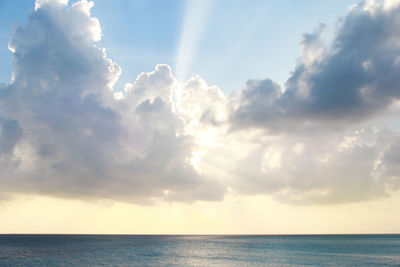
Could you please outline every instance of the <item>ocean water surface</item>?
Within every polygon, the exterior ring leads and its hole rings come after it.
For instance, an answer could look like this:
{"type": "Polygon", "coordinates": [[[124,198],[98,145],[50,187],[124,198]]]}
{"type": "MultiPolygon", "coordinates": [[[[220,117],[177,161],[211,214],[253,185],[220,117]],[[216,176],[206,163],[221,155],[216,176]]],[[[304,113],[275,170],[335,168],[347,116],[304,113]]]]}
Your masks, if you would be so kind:
{"type": "Polygon", "coordinates": [[[143,235],[0,235],[0,266],[400,266],[400,235],[312,235],[234,236],[143,235]]]}

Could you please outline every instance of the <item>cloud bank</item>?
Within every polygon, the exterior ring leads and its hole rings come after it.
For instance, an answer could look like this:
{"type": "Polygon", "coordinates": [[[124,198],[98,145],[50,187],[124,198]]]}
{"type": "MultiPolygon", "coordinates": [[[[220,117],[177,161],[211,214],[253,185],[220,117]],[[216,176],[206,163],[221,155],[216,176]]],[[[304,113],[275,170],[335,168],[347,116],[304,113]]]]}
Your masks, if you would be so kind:
{"type": "Polygon", "coordinates": [[[0,85],[0,136],[1,194],[26,193],[85,199],[112,199],[140,203],[150,203],[154,201],[172,201],[221,200],[227,191],[243,194],[269,194],[279,201],[295,204],[326,204],[368,200],[389,195],[400,186],[400,138],[397,131],[386,126],[388,121],[395,124],[400,94],[400,6],[392,1],[359,3],[343,18],[331,44],[327,45],[320,38],[327,26],[320,24],[312,34],[304,34],[298,64],[283,88],[271,79],[248,81],[242,90],[228,95],[196,75],[184,83],[178,83],[168,65],[158,64],[152,72],[140,74],[132,83],[126,84],[124,92],[114,92],[113,87],[121,72],[121,68],[108,57],[105,50],[98,46],[102,34],[99,21],[89,13],[93,3],[83,0],[70,5],[64,0],[38,0],[27,24],[16,29],[10,39],[9,48],[14,54],[12,83],[0,85]]]}

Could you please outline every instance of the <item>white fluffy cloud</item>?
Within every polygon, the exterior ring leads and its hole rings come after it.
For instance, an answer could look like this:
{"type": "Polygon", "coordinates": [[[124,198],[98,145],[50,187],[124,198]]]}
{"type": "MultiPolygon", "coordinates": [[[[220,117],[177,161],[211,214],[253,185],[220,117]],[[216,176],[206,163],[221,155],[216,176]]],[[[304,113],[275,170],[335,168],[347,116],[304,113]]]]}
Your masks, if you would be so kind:
{"type": "Polygon", "coordinates": [[[196,75],[182,85],[176,81],[169,66],[160,64],[152,72],[140,74],[132,83],[126,84],[124,92],[113,92],[113,86],[121,72],[119,66],[110,59],[97,43],[101,38],[100,22],[89,13],[93,3],[83,0],[70,5],[66,1],[38,0],[35,11],[29,16],[27,25],[18,27],[11,37],[9,47],[14,55],[14,67],[12,83],[0,86],[0,136],[1,194],[21,193],[44,194],[63,197],[115,199],[143,203],[159,200],[175,201],[220,200],[228,189],[243,194],[271,194],[279,201],[297,204],[334,203],[367,200],[388,195],[400,186],[400,141],[398,133],[384,126],[382,119],[399,111],[394,104],[399,98],[400,50],[399,5],[387,1],[381,4],[364,3],[354,7],[344,19],[331,46],[327,46],[319,39],[325,27],[322,23],[314,33],[304,35],[299,64],[283,88],[271,80],[249,80],[243,89],[228,96],[196,75]]]}
{"type": "Polygon", "coordinates": [[[91,2],[79,1],[68,8],[65,1],[39,1],[35,12],[31,14],[27,25],[18,27],[12,36],[9,45],[14,54],[14,65],[13,82],[1,89],[1,164],[9,166],[1,172],[2,190],[9,193],[24,192],[83,198],[87,197],[120,199],[130,201],[147,202],[153,199],[162,199],[188,201],[203,199],[209,200],[220,199],[223,195],[223,187],[217,182],[200,174],[191,164],[193,137],[185,133],[183,119],[173,109],[170,97],[175,81],[168,66],[159,64],[153,72],[140,74],[135,82],[126,86],[126,97],[117,101],[111,88],[121,72],[119,66],[106,57],[105,51],[95,45],[102,35],[98,20],[90,16],[91,2]]]}
{"type": "Polygon", "coordinates": [[[387,196],[399,186],[400,178],[398,166],[399,162],[399,135],[387,129],[377,129],[372,126],[365,125],[360,128],[355,128],[340,132],[296,134],[267,135],[264,131],[237,131],[229,133],[225,138],[221,139],[218,147],[210,148],[202,157],[199,164],[204,173],[211,173],[234,191],[246,194],[269,194],[279,201],[294,204],[330,204],[369,200],[387,196]]]}

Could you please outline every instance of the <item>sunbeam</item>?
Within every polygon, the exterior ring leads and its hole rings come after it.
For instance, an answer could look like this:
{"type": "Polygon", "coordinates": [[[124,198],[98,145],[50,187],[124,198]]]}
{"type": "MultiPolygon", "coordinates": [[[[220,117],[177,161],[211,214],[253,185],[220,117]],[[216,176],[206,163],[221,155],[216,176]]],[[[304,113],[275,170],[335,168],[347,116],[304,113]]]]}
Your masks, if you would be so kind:
{"type": "Polygon", "coordinates": [[[207,0],[201,1],[191,0],[187,2],[185,14],[182,26],[180,41],[178,47],[177,54],[177,58],[175,70],[177,79],[181,81],[187,78],[190,71],[192,61],[196,53],[196,49],[198,45],[202,38],[202,36],[207,24],[207,16],[211,7],[211,1],[207,0]]]}

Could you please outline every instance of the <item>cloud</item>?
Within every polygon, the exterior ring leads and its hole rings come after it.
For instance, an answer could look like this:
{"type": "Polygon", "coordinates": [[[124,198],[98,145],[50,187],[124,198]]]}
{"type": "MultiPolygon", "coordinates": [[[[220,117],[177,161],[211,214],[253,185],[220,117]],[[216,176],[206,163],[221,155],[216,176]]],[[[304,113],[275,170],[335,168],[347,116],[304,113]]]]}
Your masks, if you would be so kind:
{"type": "Polygon", "coordinates": [[[302,53],[297,66],[286,83],[283,89],[270,80],[258,81],[250,81],[239,95],[231,121],[238,127],[255,127],[276,130],[287,128],[295,129],[311,125],[346,125],[362,121],[385,112],[395,100],[399,99],[400,69],[399,59],[400,47],[400,5],[368,1],[355,6],[343,19],[330,46],[325,46],[320,37],[326,27],[321,23],[313,34],[304,34],[301,46],[302,53]]]}
{"type": "Polygon", "coordinates": [[[344,18],[330,46],[325,45],[321,38],[326,26],[321,23],[312,34],[305,34],[300,45],[301,55],[297,66],[283,88],[271,79],[260,80],[250,79],[241,91],[226,95],[216,86],[211,86],[199,76],[194,76],[185,82],[177,82],[168,65],[158,64],[152,72],[143,72],[120,93],[112,90],[121,72],[120,66],[107,57],[106,50],[97,46],[102,34],[99,21],[90,15],[91,2],[82,0],[69,5],[67,1],[39,0],[26,26],[18,26],[10,38],[9,47],[13,54],[13,75],[11,84],[0,84],[0,180],[2,185],[0,195],[19,193],[26,193],[85,199],[113,199],[138,203],[151,203],[155,201],[172,201],[221,200],[227,190],[239,194],[267,194],[282,202],[294,204],[327,204],[369,200],[390,195],[400,184],[399,154],[400,140],[397,132],[386,127],[383,119],[398,115],[400,34],[399,30],[399,5],[387,1],[381,4],[370,2],[359,4],[344,18]]]}
{"type": "Polygon", "coordinates": [[[229,119],[220,127],[228,127],[218,146],[207,151],[199,162],[204,172],[217,173],[220,180],[234,191],[246,194],[269,194],[279,201],[294,204],[326,204],[362,201],[388,196],[392,191],[398,189],[400,174],[398,167],[399,159],[397,151],[399,142],[398,133],[390,130],[380,120],[392,116],[398,102],[400,89],[399,73],[400,35],[399,28],[400,6],[387,1],[380,3],[370,1],[356,5],[342,21],[330,46],[325,45],[321,38],[326,26],[320,23],[312,34],[304,34],[300,45],[301,55],[297,66],[283,88],[271,79],[259,80],[249,80],[241,91],[232,93],[229,97],[228,104],[230,112],[229,119]],[[223,170],[216,168],[217,163],[223,170]]]}
{"type": "Polygon", "coordinates": [[[159,64],[153,72],[140,74],[135,82],[126,86],[126,96],[116,101],[112,87],[121,71],[118,65],[107,58],[105,51],[96,45],[102,36],[99,21],[89,15],[92,2],[80,1],[68,6],[66,1],[37,1],[35,12],[29,16],[27,25],[18,27],[11,37],[9,46],[14,55],[13,82],[1,89],[1,135],[0,140],[1,164],[9,166],[0,175],[3,191],[10,193],[35,193],[66,197],[89,198],[107,198],[138,202],[148,202],[159,199],[183,201],[208,200],[220,199],[223,195],[223,188],[219,183],[198,173],[190,163],[193,138],[183,132],[184,122],[174,110],[169,98],[175,81],[168,66],[159,64]]]}
{"type": "Polygon", "coordinates": [[[261,194],[267,194],[273,196],[277,201],[293,204],[330,204],[369,200],[388,196],[393,190],[397,190],[400,179],[398,150],[399,142],[398,134],[386,129],[378,129],[365,125],[361,128],[355,128],[339,133],[314,133],[290,135],[283,134],[274,136],[267,135],[262,131],[245,131],[230,133],[218,146],[207,151],[200,162],[200,168],[206,173],[216,173],[218,178],[230,187],[233,191],[248,195],[261,194]],[[214,169],[217,164],[221,169],[214,169]]]}
{"type": "Polygon", "coordinates": [[[0,139],[0,152],[6,154],[10,154],[13,150],[17,142],[18,142],[22,135],[22,130],[19,125],[17,121],[14,120],[0,119],[0,130],[1,128],[0,134],[1,132],[0,139]]]}

